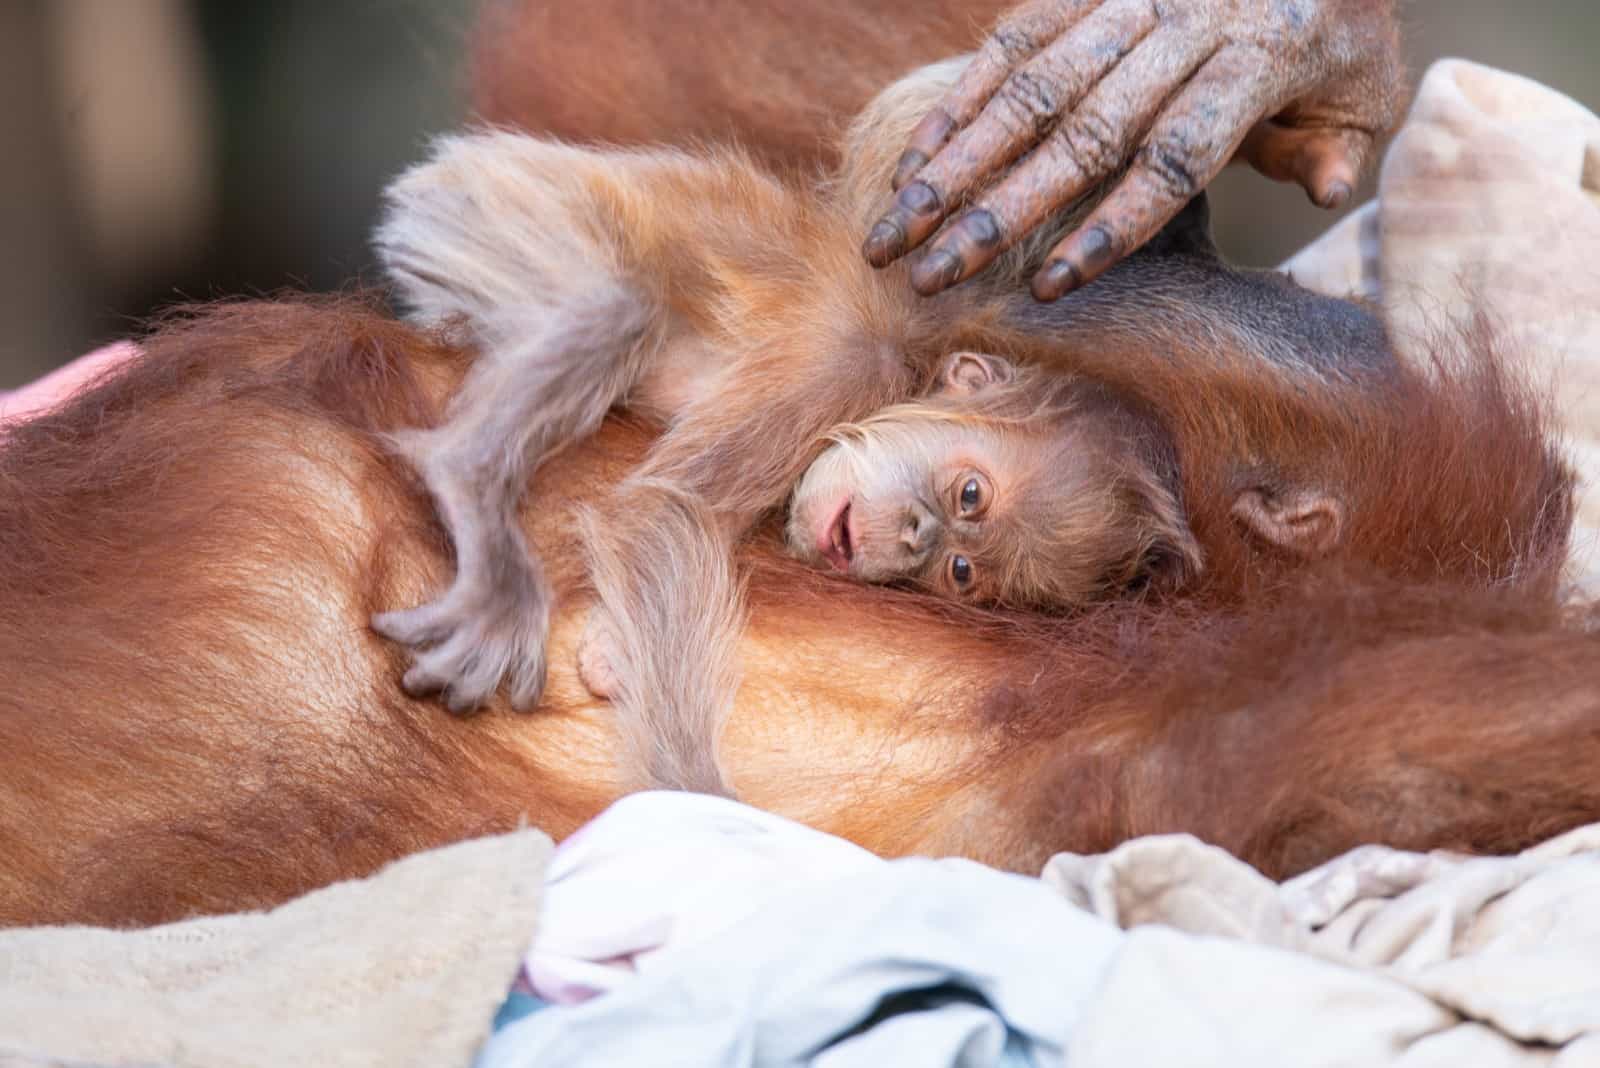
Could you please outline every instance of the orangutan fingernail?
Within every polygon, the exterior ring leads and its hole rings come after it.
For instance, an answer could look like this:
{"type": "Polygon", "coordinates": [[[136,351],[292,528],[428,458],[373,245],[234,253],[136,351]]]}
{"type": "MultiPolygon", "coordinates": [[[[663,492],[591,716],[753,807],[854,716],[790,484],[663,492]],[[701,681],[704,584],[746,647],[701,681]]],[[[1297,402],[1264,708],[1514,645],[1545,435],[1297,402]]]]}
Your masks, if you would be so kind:
{"type": "Polygon", "coordinates": [[[1076,267],[1066,260],[1053,260],[1046,264],[1034,277],[1031,288],[1033,296],[1040,302],[1050,302],[1077,288],[1081,283],[1081,277],[1076,267]]]}
{"type": "Polygon", "coordinates": [[[889,219],[882,219],[873,226],[864,243],[863,253],[868,263],[874,267],[881,268],[887,266],[905,252],[906,236],[904,228],[889,219]]]}
{"type": "Polygon", "coordinates": [[[1094,226],[1080,232],[1072,239],[1064,255],[1047,263],[1035,276],[1031,287],[1035,299],[1046,302],[1052,301],[1092,280],[1115,262],[1116,249],[1109,233],[1101,226],[1094,226]]]}
{"type": "Polygon", "coordinates": [[[897,191],[915,176],[929,161],[929,157],[924,153],[915,149],[909,149],[903,153],[898,162],[891,183],[892,189],[897,191]]]}
{"type": "Polygon", "coordinates": [[[899,191],[896,201],[899,206],[916,215],[923,216],[939,214],[941,204],[940,198],[933,188],[925,182],[915,182],[899,191]]]}
{"type": "Polygon", "coordinates": [[[954,254],[941,249],[936,249],[924,255],[912,268],[911,277],[913,288],[922,295],[930,296],[950,287],[960,279],[962,272],[962,263],[954,254]]]}
{"type": "Polygon", "coordinates": [[[1109,233],[1101,227],[1095,226],[1083,232],[1076,241],[1076,260],[1080,277],[1094,277],[1111,265],[1115,258],[1114,248],[1109,233]]]}
{"type": "Polygon", "coordinates": [[[1350,198],[1353,191],[1348,183],[1341,181],[1335,181],[1329,185],[1322,195],[1321,206],[1330,210],[1342,207],[1350,198]]]}
{"type": "Polygon", "coordinates": [[[966,213],[955,223],[953,229],[963,233],[974,247],[983,251],[988,251],[998,246],[1001,241],[1001,232],[997,221],[990,211],[980,208],[966,213]]]}

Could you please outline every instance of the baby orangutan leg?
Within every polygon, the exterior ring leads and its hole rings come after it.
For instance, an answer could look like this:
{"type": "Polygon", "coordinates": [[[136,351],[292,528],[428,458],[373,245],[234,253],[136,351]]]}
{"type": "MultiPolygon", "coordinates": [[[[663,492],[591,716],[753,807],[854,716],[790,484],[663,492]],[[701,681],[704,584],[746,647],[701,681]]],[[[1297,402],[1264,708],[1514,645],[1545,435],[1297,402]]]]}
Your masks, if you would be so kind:
{"type": "Polygon", "coordinates": [[[457,575],[448,590],[435,601],[412,609],[377,614],[370,623],[377,632],[414,649],[414,664],[404,677],[404,687],[415,696],[441,691],[450,710],[465,713],[486,701],[504,678],[509,678],[511,704],[522,711],[537,705],[543,687],[550,592],[518,525],[517,507],[534,467],[557,447],[591,433],[635,377],[647,319],[640,304],[615,287],[582,305],[570,303],[558,309],[522,309],[520,328],[494,330],[482,356],[467,377],[442,426],[396,435],[394,444],[411,459],[435,501],[455,548],[457,575]]]}
{"type": "Polygon", "coordinates": [[[543,688],[550,593],[537,558],[532,555],[516,523],[515,510],[522,486],[510,484],[509,471],[477,462],[447,436],[461,427],[448,423],[437,430],[411,433],[396,442],[411,456],[431,494],[456,549],[457,576],[442,597],[413,609],[375,614],[371,627],[387,638],[414,647],[413,664],[403,678],[404,688],[415,697],[440,692],[451,711],[461,713],[477,708],[509,674],[511,703],[520,710],[535,706],[543,688]]]}

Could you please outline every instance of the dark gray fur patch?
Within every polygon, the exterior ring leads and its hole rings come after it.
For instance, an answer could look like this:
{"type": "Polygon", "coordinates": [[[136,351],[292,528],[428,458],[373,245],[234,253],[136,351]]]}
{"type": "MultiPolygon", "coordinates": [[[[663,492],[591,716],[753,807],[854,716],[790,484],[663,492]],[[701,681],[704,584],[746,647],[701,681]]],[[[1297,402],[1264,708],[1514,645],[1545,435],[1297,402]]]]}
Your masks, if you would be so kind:
{"type": "Polygon", "coordinates": [[[1010,313],[1041,334],[1077,335],[1091,322],[1096,330],[1116,329],[1121,322],[1132,333],[1149,333],[1164,327],[1194,334],[1224,327],[1255,351],[1285,369],[1325,377],[1357,377],[1385,373],[1395,368],[1395,357],[1383,325],[1371,311],[1358,304],[1313,293],[1279,272],[1235,268],[1224,261],[1211,239],[1205,195],[1196,198],[1156,238],[1094,282],[1052,303],[1011,302],[1010,313]]]}

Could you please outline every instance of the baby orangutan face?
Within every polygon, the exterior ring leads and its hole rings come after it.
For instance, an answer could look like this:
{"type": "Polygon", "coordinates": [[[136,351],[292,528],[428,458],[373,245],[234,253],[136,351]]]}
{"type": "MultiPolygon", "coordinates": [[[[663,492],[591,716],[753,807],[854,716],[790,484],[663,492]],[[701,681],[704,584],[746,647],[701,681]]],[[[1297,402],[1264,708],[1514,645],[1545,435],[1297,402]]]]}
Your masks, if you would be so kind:
{"type": "Polygon", "coordinates": [[[791,499],[785,538],[793,554],[867,583],[903,583],[951,598],[1038,608],[1071,607],[1133,586],[1160,573],[1179,575],[1199,569],[1200,555],[1179,503],[1171,466],[1151,459],[1165,454],[1164,432],[1095,385],[1062,375],[1015,367],[996,357],[960,352],[946,360],[934,389],[920,401],[892,406],[862,422],[833,429],[826,449],[807,469],[791,499]]]}

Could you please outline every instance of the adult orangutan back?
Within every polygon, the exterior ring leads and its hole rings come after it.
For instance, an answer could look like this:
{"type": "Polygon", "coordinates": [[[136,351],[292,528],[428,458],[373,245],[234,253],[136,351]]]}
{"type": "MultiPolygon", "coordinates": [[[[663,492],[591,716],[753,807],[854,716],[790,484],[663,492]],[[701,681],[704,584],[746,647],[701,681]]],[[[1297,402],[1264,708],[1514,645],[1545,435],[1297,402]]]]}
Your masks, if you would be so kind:
{"type": "MultiPolygon", "coordinates": [[[[417,492],[381,451],[376,432],[431,419],[462,370],[463,355],[354,305],[280,302],[217,307],[156,334],[146,359],[56,414],[8,429],[0,454],[0,839],[0,922],[147,922],[195,912],[263,905],[429,845],[530,821],[561,836],[620,792],[608,715],[578,685],[571,655],[585,594],[566,540],[570,508],[637,458],[648,434],[619,425],[554,463],[526,532],[547,554],[565,611],[554,626],[551,684],[539,713],[457,720],[398,693],[394,657],[363,624],[377,602],[418,594],[445,570],[448,550],[417,492]]],[[[741,796],[891,853],[958,853],[1027,871],[1056,849],[1100,850],[1132,834],[1189,829],[1279,874],[1365,841],[1478,850],[1508,850],[1600,814],[1597,637],[1562,621],[1540,584],[1491,588],[1322,576],[1259,614],[1196,617],[1133,603],[1069,621],[995,617],[821,577],[759,545],[752,550],[752,623],[739,651],[745,675],[722,754],[741,796]]],[[[1499,448],[1538,428],[1513,404],[1481,447],[1499,448]]]]}

